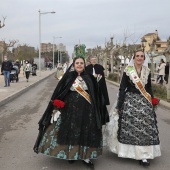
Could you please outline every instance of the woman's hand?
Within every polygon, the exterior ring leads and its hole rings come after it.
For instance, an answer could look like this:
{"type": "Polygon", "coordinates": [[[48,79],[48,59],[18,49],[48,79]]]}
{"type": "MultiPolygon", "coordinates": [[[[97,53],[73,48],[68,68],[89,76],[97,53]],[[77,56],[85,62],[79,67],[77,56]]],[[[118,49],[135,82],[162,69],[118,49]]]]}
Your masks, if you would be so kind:
{"type": "Polygon", "coordinates": [[[54,109],[52,112],[51,116],[53,115],[58,111],[54,109]]]}

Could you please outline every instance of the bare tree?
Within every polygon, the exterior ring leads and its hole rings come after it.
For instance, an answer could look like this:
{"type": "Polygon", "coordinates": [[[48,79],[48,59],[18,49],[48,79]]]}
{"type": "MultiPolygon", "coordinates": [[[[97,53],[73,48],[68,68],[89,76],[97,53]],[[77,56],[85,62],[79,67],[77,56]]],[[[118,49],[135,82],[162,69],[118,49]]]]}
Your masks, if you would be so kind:
{"type": "MultiPolygon", "coordinates": [[[[13,48],[13,55],[15,59],[18,59],[22,61],[23,60],[29,60],[31,62],[35,59],[33,58],[37,56],[37,52],[34,47],[32,47],[27,44],[22,44],[24,45],[18,44],[19,45],[15,48],[13,48]]],[[[47,53],[43,53],[41,54],[47,58],[49,57],[51,61],[52,60],[52,51],[47,53]]]]}
{"type": "Polygon", "coordinates": [[[1,19],[0,22],[0,29],[5,26],[5,21],[6,17],[3,17],[3,23],[1,25],[1,19]]]}
{"type": "Polygon", "coordinates": [[[9,40],[9,43],[6,43],[5,40],[2,40],[2,43],[0,45],[3,49],[2,56],[2,62],[3,60],[3,56],[6,55],[9,48],[12,47],[17,43],[18,43],[18,40],[9,40]]]}

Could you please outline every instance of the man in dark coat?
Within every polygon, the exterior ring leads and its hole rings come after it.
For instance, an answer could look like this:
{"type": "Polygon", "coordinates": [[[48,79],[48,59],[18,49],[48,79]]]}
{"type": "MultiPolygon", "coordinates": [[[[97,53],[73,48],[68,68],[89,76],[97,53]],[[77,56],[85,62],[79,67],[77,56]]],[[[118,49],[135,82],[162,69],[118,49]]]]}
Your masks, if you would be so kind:
{"type": "Polygon", "coordinates": [[[5,82],[5,86],[4,87],[10,86],[10,74],[12,67],[12,63],[8,60],[7,56],[4,56],[4,61],[2,62],[1,73],[3,73],[5,82]]]}
{"type": "Polygon", "coordinates": [[[98,75],[102,75],[102,77],[98,82],[100,88],[102,92],[102,94],[104,98],[105,105],[110,105],[110,101],[109,100],[107,88],[104,74],[104,70],[103,66],[102,66],[99,64],[97,64],[97,58],[94,56],[92,56],[90,61],[91,63],[90,65],[86,66],[86,71],[91,74],[95,77],[96,77],[97,79],[98,75]]]}
{"type": "Polygon", "coordinates": [[[165,68],[165,77],[164,78],[166,82],[166,84],[168,84],[169,72],[169,62],[167,62],[165,68]]]}

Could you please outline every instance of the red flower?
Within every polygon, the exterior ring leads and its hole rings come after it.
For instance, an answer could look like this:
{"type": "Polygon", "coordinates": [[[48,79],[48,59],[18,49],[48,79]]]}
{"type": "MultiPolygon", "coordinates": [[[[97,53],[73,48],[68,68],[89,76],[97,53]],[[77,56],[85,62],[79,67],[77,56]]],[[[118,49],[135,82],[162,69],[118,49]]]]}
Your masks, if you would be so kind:
{"type": "Polygon", "coordinates": [[[157,98],[152,98],[152,105],[158,105],[159,103],[159,99],[157,98]]]}
{"type": "Polygon", "coordinates": [[[63,108],[65,104],[63,101],[55,99],[53,102],[53,105],[58,108],[63,108]]]}

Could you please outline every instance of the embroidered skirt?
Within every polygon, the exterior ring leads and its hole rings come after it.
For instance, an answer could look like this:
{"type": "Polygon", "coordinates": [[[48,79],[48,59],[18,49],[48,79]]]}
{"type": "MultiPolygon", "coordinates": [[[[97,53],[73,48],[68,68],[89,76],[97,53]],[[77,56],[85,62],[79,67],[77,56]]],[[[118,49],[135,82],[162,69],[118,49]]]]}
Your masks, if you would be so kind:
{"type": "Polygon", "coordinates": [[[49,156],[57,158],[70,160],[87,159],[95,159],[102,154],[102,133],[101,129],[98,129],[97,126],[95,116],[92,110],[92,106],[78,93],[74,91],[70,91],[65,100],[65,107],[61,111],[61,113],[57,121],[50,125],[47,129],[40,143],[39,148],[39,152],[49,156]]]}
{"type": "Polygon", "coordinates": [[[121,115],[118,115],[114,105],[112,109],[111,108],[110,117],[110,121],[107,126],[107,130],[105,135],[105,137],[107,133],[107,142],[112,152],[117,153],[119,157],[130,158],[139,160],[144,159],[153,159],[153,158],[161,155],[160,147],[159,145],[160,143],[158,133],[159,135],[157,124],[155,111],[153,110],[152,106],[148,101],[147,99],[143,97],[144,96],[140,94],[130,93],[128,92],[125,97],[125,100],[123,106],[123,110],[121,115]]]}

